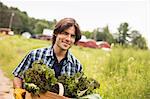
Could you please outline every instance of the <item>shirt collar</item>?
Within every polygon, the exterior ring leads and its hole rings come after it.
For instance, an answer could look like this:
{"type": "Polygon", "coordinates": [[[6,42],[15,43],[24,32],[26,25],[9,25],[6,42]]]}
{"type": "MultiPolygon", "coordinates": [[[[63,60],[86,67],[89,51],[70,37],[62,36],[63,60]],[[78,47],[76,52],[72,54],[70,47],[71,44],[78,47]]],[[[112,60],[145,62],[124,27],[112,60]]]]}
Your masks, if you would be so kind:
{"type": "Polygon", "coordinates": [[[68,51],[67,56],[68,62],[69,60],[72,64],[73,62],[71,57],[72,55],[70,52],[70,51],[68,51]]]}
{"type": "Polygon", "coordinates": [[[48,47],[48,49],[46,53],[46,56],[50,56],[50,57],[54,58],[53,51],[53,47],[51,46],[52,47],[48,47]]]}
{"type": "MultiPolygon", "coordinates": [[[[48,49],[46,53],[46,56],[52,57],[54,60],[54,53],[53,46],[49,47],[48,48],[48,49]]],[[[72,64],[72,60],[70,51],[68,50],[66,57],[66,60],[71,62],[72,64]]]]}

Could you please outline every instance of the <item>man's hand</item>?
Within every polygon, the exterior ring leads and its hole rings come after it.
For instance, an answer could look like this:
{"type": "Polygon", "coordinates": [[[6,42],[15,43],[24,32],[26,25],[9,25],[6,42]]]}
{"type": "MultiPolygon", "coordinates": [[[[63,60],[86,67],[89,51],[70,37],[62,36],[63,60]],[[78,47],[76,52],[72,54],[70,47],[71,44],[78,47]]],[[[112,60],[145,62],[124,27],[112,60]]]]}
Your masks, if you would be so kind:
{"type": "Polygon", "coordinates": [[[15,88],[14,91],[14,95],[15,99],[23,99],[22,95],[25,94],[26,91],[23,89],[19,88],[15,88]]]}

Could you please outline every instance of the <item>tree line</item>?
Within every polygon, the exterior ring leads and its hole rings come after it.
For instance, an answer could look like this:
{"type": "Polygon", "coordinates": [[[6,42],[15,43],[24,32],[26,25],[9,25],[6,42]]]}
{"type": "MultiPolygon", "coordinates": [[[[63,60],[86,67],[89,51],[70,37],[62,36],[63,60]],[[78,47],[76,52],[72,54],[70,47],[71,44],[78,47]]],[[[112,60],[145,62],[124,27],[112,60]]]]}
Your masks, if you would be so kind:
{"type": "Polygon", "coordinates": [[[95,29],[91,32],[87,31],[84,31],[83,34],[86,35],[87,38],[93,39],[97,41],[106,41],[110,43],[111,45],[112,43],[117,44],[125,47],[129,47],[130,46],[136,48],[144,49],[148,49],[146,40],[145,39],[138,30],[131,30],[133,29],[129,28],[129,24],[127,22],[123,22],[125,23],[122,23],[118,26],[117,31],[116,33],[111,33],[108,26],[102,27],[104,28],[99,28],[95,29]]]}
{"type": "MultiPolygon", "coordinates": [[[[40,34],[42,33],[44,28],[50,29],[53,30],[55,25],[57,22],[57,20],[55,19],[51,21],[48,21],[44,19],[36,19],[32,17],[29,17],[27,13],[25,11],[21,11],[17,8],[13,7],[8,7],[1,2],[0,3],[0,28],[9,28],[11,18],[13,17],[13,19],[11,23],[11,28],[15,33],[16,34],[21,34],[24,32],[29,32],[33,35],[36,34],[40,34]]],[[[106,26],[102,28],[97,28],[92,31],[93,32],[86,31],[82,31],[82,34],[86,36],[87,38],[96,40],[97,41],[106,41],[110,43],[110,44],[114,43],[115,44],[119,44],[119,45],[127,47],[128,46],[132,46],[136,48],[144,49],[148,49],[147,44],[145,39],[138,30],[131,30],[131,28],[129,28],[129,24],[126,22],[122,23],[118,26],[117,30],[119,30],[115,33],[111,33],[108,26],[106,26]]]]}
{"type": "Polygon", "coordinates": [[[32,17],[29,17],[27,13],[25,11],[21,11],[17,8],[13,7],[10,7],[10,8],[5,5],[1,2],[0,3],[0,27],[3,28],[9,28],[9,26],[12,15],[13,13],[13,19],[11,25],[12,27],[11,28],[15,33],[16,34],[22,34],[24,32],[30,32],[32,34],[38,34],[42,33],[42,32],[44,28],[53,29],[56,23],[56,22],[55,18],[53,21],[49,21],[42,19],[36,19],[32,17]]]}

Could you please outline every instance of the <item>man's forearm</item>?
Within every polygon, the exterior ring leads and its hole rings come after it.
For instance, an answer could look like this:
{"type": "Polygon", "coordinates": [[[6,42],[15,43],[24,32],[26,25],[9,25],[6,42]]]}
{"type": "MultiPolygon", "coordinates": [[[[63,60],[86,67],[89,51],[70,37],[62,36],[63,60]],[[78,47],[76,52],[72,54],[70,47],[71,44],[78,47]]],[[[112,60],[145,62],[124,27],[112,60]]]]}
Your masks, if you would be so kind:
{"type": "Polygon", "coordinates": [[[13,83],[13,87],[16,88],[22,88],[22,79],[18,78],[19,77],[14,77],[13,83]]]}

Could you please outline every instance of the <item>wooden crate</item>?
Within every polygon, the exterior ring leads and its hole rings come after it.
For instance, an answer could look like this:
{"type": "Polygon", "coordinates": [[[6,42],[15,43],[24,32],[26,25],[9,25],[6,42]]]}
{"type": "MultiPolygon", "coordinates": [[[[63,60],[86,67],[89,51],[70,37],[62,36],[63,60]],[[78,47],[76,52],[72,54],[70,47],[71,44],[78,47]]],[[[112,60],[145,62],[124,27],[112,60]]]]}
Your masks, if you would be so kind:
{"type": "Polygon", "coordinates": [[[39,96],[33,96],[33,95],[31,95],[31,93],[26,92],[26,96],[25,96],[25,99],[70,99],[64,96],[62,96],[52,92],[49,92],[49,91],[43,94],[40,94],[39,96]],[[39,96],[41,96],[39,97],[39,96]]]}
{"type": "Polygon", "coordinates": [[[68,98],[64,96],[63,97],[64,92],[64,88],[62,84],[60,83],[58,83],[59,89],[59,94],[58,94],[51,92],[47,91],[46,93],[42,93],[38,96],[32,95],[31,93],[27,92],[26,93],[25,99],[70,99],[68,98]]]}

